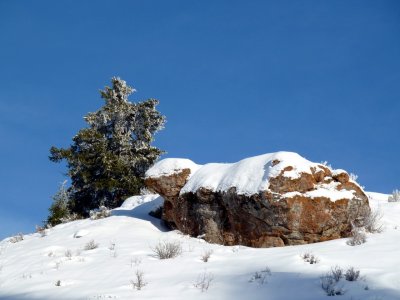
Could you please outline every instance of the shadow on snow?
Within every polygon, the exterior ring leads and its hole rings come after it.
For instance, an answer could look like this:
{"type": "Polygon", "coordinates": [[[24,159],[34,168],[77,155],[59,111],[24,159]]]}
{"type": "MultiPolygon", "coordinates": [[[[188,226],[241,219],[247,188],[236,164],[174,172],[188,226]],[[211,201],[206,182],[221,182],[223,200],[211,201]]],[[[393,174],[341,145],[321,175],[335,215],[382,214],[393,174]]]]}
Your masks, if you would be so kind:
{"type": "Polygon", "coordinates": [[[156,218],[149,215],[149,212],[153,210],[162,205],[164,201],[162,197],[158,197],[151,201],[143,203],[138,205],[133,208],[123,208],[123,207],[112,210],[112,216],[124,216],[131,217],[139,219],[150,222],[153,225],[159,230],[163,232],[171,231],[167,226],[166,226],[162,220],[156,218]]]}

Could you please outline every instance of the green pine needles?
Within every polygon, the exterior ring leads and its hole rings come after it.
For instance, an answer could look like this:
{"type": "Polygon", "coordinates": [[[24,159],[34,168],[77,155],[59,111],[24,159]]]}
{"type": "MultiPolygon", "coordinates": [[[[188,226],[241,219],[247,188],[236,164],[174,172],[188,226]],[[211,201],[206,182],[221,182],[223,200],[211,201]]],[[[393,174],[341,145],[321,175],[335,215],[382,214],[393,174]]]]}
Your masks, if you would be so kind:
{"type": "Polygon", "coordinates": [[[103,205],[109,208],[118,207],[129,196],[139,194],[143,184],[144,173],[149,169],[163,152],[163,151],[151,145],[154,139],[154,134],[163,128],[166,120],[156,109],[159,100],[151,99],[137,103],[128,102],[128,96],[135,91],[132,87],[128,86],[125,81],[117,77],[112,77],[112,87],[107,87],[100,93],[106,104],[95,112],[87,114],[84,118],[89,126],[80,130],[73,139],[70,148],[51,148],[49,159],[54,162],[66,161],[71,184],[67,191],[69,197],[68,206],[70,213],[75,213],[83,217],[89,216],[90,210],[98,208],[103,205]]]}

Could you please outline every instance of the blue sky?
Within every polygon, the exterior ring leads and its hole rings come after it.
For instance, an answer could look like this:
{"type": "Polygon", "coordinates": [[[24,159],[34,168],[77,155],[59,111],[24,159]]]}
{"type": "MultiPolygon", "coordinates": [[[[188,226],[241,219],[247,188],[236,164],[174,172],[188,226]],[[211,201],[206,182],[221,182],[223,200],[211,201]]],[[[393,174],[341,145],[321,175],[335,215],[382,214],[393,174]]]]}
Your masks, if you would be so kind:
{"type": "Polygon", "coordinates": [[[313,161],[327,161],[335,168],[342,168],[359,175],[359,182],[369,190],[388,193],[400,186],[400,1],[392,1],[151,1],[25,1],[1,0],[0,5],[0,191],[0,238],[19,232],[30,232],[46,218],[52,195],[64,179],[65,167],[48,161],[50,146],[67,147],[75,133],[84,126],[83,115],[102,106],[98,90],[109,84],[111,76],[120,76],[139,91],[130,100],[137,101],[152,97],[160,100],[159,110],[168,117],[167,127],[156,136],[156,145],[168,152],[165,157],[187,157],[198,163],[236,161],[245,157],[282,150],[294,151],[313,161]]]}

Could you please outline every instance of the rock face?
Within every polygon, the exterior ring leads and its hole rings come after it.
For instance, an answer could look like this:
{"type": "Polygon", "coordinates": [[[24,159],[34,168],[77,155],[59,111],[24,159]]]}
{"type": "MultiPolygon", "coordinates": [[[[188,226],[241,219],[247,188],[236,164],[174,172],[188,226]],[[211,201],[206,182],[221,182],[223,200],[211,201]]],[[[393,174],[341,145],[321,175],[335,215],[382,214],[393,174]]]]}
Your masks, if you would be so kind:
{"type": "Polygon", "coordinates": [[[201,236],[209,242],[227,245],[244,245],[254,247],[271,247],[319,242],[348,236],[353,226],[362,226],[364,217],[370,210],[367,196],[356,182],[352,181],[344,170],[333,170],[323,165],[310,162],[295,153],[279,152],[246,159],[234,164],[210,164],[199,166],[190,161],[175,159],[162,160],[149,170],[145,183],[149,189],[159,194],[165,199],[162,218],[170,227],[194,236],[201,236]]]}

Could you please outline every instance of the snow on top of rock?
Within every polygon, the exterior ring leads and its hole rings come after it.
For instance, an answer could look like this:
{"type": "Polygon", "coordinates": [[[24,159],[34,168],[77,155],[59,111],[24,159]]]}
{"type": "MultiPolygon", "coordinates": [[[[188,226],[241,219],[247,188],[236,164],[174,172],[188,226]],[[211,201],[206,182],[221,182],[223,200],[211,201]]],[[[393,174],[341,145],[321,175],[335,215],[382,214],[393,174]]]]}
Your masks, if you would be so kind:
{"type": "MultiPolygon", "coordinates": [[[[191,174],[185,186],[181,189],[180,194],[195,192],[201,188],[205,188],[214,192],[222,192],[234,187],[237,194],[248,195],[252,195],[269,189],[269,180],[278,176],[282,176],[292,180],[300,178],[303,173],[311,174],[318,172],[324,168],[330,169],[333,174],[347,173],[344,169],[332,170],[328,167],[308,160],[296,153],[283,151],[272,153],[246,158],[235,163],[210,163],[203,165],[198,165],[188,159],[168,158],[160,161],[146,172],[146,178],[152,177],[155,178],[174,174],[184,169],[191,169],[191,174]]],[[[326,197],[334,201],[341,199],[351,199],[355,196],[352,191],[342,190],[338,191],[335,184],[323,184],[321,183],[316,186],[316,190],[301,194],[307,197],[326,197]]],[[[294,197],[299,192],[295,192],[286,197],[294,197]]]]}
{"type": "Polygon", "coordinates": [[[336,170],[332,170],[332,175],[334,176],[345,173],[346,174],[348,174],[348,172],[342,169],[334,169],[336,170]]]}
{"type": "Polygon", "coordinates": [[[290,166],[294,168],[283,172],[283,176],[293,178],[298,178],[301,173],[311,173],[310,167],[319,168],[318,164],[310,162],[296,153],[290,152],[275,152],[244,159],[238,162],[229,164],[213,163],[207,164],[201,167],[194,173],[186,184],[181,190],[181,194],[189,192],[194,192],[203,187],[215,191],[225,191],[234,186],[238,194],[252,195],[260,191],[267,190],[269,185],[268,178],[278,176],[286,167],[290,166]]]}
{"type": "Polygon", "coordinates": [[[201,166],[196,164],[192,161],[188,159],[176,158],[166,158],[158,162],[145,173],[146,178],[166,176],[174,174],[184,169],[190,169],[192,174],[196,172],[201,166]]]}

